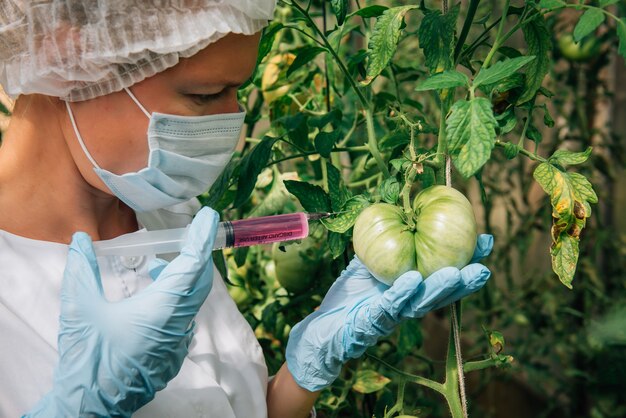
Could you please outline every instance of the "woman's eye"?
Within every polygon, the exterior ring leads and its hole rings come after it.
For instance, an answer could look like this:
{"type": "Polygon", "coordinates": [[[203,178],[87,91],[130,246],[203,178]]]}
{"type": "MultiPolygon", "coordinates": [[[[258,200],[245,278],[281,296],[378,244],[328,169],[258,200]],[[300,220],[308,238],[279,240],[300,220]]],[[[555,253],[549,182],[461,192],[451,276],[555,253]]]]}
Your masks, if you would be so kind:
{"type": "Polygon", "coordinates": [[[205,104],[220,98],[221,97],[225,94],[226,90],[223,90],[218,93],[210,94],[188,94],[187,96],[189,97],[196,102],[201,104],[205,104]]]}

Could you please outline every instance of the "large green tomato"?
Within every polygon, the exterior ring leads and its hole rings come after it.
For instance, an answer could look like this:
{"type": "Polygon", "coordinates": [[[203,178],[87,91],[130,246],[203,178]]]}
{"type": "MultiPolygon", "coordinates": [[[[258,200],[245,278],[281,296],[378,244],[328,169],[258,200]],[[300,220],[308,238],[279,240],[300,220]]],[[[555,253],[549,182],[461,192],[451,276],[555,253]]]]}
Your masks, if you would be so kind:
{"type": "Polygon", "coordinates": [[[600,51],[601,44],[597,37],[591,36],[585,38],[578,43],[574,41],[572,34],[564,34],[557,39],[557,44],[562,55],[566,58],[572,61],[586,62],[597,56],[600,51]]]}
{"type": "Polygon", "coordinates": [[[396,278],[410,270],[418,270],[425,278],[434,272],[446,266],[462,268],[470,261],[476,245],[477,229],[475,218],[470,202],[459,192],[451,187],[433,186],[419,193],[414,199],[411,214],[407,215],[401,207],[384,203],[374,204],[364,210],[355,221],[353,238],[355,252],[359,258],[378,280],[391,285],[396,278]]]}
{"type": "Polygon", "coordinates": [[[300,243],[294,243],[284,246],[284,251],[280,250],[281,243],[274,243],[272,250],[272,258],[275,264],[275,270],[276,278],[281,285],[290,292],[297,294],[303,293],[311,288],[318,274],[322,259],[321,244],[311,237],[307,237],[300,243]]]}

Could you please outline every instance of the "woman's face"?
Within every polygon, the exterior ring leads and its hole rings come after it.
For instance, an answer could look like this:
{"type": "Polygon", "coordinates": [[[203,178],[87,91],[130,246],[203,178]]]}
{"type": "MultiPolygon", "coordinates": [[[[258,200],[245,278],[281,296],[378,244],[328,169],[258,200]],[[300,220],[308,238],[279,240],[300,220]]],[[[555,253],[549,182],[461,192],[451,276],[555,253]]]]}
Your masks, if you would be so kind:
{"type": "MultiPolygon", "coordinates": [[[[230,34],[191,57],[182,60],[175,66],[134,85],[130,89],[147,111],[186,116],[194,116],[238,112],[237,90],[251,75],[255,67],[260,33],[253,36],[230,34]]],[[[147,165],[148,155],[147,131],[149,120],[126,92],[122,91],[83,102],[71,103],[77,126],[88,150],[100,167],[116,174],[138,171],[147,165]]],[[[78,169],[89,184],[110,194],[107,188],[96,175],[90,162],[82,151],[67,116],[63,128],[67,143],[78,169]]]]}

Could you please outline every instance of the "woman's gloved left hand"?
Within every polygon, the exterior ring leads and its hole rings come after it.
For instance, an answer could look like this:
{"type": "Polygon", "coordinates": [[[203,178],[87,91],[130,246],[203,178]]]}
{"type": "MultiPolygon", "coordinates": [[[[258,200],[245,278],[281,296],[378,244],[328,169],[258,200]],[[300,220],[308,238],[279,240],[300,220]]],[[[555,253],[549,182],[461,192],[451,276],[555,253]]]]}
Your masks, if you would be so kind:
{"type": "Polygon", "coordinates": [[[480,289],[490,276],[490,271],[484,266],[475,262],[488,255],[493,247],[493,236],[481,235],[478,240],[472,263],[460,270],[452,267],[446,267],[434,273],[425,280],[418,271],[410,271],[399,277],[391,287],[377,281],[356,256],[326,294],[319,309],[297,324],[290,333],[286,354],[288,368],[298,385],[310,391],[320,390],[330,385],[339,375],[342,365],[350,359],[359,357],[381,337],[390,334],[402,320],[423,317],[427,312],[450,304],[480,289]]]}
{"type": "Polygon", "coordinates": [[[193,319],[210,292],[213,280],[212,248],[217,228],[218,214],[210,208],[204,208],[195,217],[180,255],[169,263],[157,259],[150,272],[155,281],[136,295],[117,302],[109,302],[105,299],[96,258],[90,238],[86,233],[75,233],[70,247],[61,290],[61,309],[58,341],[59,363],[55,371],[53,388],[25,417],[130,417],[135,411],[148,402],[179,372],[193,335],[193,319]]]}

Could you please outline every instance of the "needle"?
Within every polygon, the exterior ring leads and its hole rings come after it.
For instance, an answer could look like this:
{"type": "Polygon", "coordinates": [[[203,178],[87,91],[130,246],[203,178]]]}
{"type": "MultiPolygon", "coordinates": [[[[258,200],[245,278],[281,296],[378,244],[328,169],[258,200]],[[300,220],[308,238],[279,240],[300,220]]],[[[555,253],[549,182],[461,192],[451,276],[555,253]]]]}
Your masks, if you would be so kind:
{"type": "Polygon", "coordinates": [[[329,217],[349,212],[351,211],[340,211],[338,212],[318,212],[308,213],[307,216],[308,220],[313,221],[315,221],[328,218],[329,217]]]}

